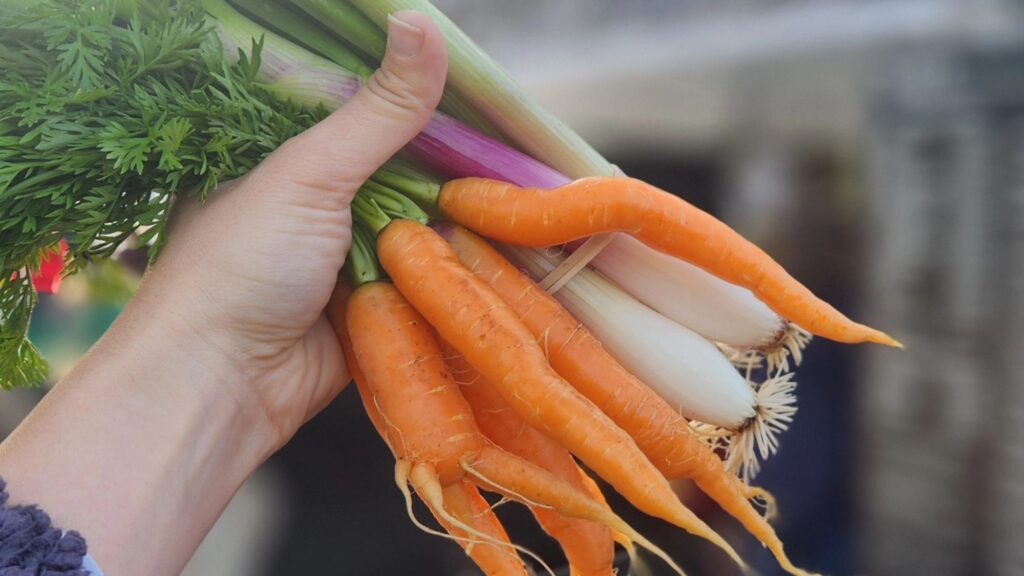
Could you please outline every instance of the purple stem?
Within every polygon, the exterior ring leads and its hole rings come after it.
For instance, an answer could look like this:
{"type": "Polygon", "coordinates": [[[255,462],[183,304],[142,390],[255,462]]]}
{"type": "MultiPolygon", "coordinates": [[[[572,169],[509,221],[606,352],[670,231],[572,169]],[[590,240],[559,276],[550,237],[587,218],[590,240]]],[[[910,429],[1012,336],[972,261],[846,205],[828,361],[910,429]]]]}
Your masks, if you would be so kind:
{"type": "Polygon", "coordinates": [[[450,117],[438,112],[429,124],[407,147],[415,157],[444,175],[452,178],[469,177],[478,177],[502,180],[519,186],[542,187],[547,188],[559,186],[569,182],[569,178],[533,158],[498,141],[480,133],[450,117]]]}

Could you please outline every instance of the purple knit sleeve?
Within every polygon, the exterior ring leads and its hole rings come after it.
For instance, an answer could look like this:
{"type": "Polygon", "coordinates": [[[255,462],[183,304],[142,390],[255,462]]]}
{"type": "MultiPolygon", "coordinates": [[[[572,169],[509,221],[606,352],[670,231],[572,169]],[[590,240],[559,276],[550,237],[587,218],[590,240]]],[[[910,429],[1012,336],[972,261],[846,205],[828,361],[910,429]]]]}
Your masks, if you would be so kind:
{"type": "Polygon", "coordinates": [[[75,531],[65,533],[53,526],[48,515],[37,506],[7,506],[8,498],[5,481],[0,477],[0,576],[89,576],[89,572],[81,568],[87,548],[84,538],[75,531]]]}

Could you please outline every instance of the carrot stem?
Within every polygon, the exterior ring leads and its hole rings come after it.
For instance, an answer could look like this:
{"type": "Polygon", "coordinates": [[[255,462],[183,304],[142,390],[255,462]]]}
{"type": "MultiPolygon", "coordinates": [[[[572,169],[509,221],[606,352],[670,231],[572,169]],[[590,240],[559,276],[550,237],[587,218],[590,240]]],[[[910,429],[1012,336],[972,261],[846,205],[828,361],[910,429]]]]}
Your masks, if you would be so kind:
{"type": "Polygon", "coordinates": [[[329,26],[333,31],[376,62],[382,60],[386,46],[386,35],[359,11],[345,2],[330,0],[291,0],[291,3],[299,8],[316,20],[329,26]]]}
{"type": "Polygon", "coordinates": [[[356,222],[352,229],[352,245],[344,267],[343,272],[347,275],[352,286],[357,287],[370,282],[378,281],[383,278],[383,273],[379,266],[370,235],[363,224],[356,222]]]}
{"type": "Polygon", "coordinates": [[[429,218],[425,211],[421,208],[407,195],[379,182],[369,180],[363,184],[360,190],[368,197],[375,201],[384,212],[393,218],[399,218],[413,220],[423,223],[427,222],[429,218]]]}
{"type": "Polygon", "coordinates": [[[373,69],[343,43],[336,38],[317,22],[324,22],[310,18],[307,14],[298,11],[282,3],[266,0],[233,0],[236,5],[263,24],[285,36],[291,40],[314,51],[366,79],[373,73],[373,69]]]}
{"type": "Polygon", "coordinates": [[[374,199],[361,191],[353,198],[351,209],[355,220],[360,223],[366,226],[374,237],[391,222],[391,219],[374,199]]]}
{"type": "Polygon", "coordinates": [[[394,189],[400,191],[408,197],[414,200],[422,206],[431,207],[436,207],[442,185],[431,177],[408,170],[396,169],[390,166],[386,166],[374,174],[373,179],[394,189]]]}

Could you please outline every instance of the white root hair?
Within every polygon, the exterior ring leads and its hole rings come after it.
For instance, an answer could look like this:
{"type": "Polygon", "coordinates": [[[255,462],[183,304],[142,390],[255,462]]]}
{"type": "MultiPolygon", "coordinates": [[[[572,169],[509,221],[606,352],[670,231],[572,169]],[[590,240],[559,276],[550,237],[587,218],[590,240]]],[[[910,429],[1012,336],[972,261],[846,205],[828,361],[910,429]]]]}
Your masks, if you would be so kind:
{"type": "Polygon", "coordinates": [[[738,429],[733,430],[693,420],[689,421],[689,426],[702,442],[714,451],[723,454],[727,471],[737,475],[747,482],[753,479],[760,470],[761,462],[773,455],[779,448],[778,436],[790,426],[797,411],[795,391],[796,385],[791,372],[773,376],[759,385],[748,379],[756,394],[755,415],[738,429]]]}
{"type": "Polygon", "coordinates": [[[740,348],[718,342],[717,347],[737,369],[748,371],[758,370],[767,364],[767,373],[777,375],[790,371],[800,365],[803,359],[803,351],[808,345],[813,337],[810,333],[791,322],[787,321],[772,340],[766,345],[749,348],[740,348]]]}
{"type": "Polygon", "coordinates": [[[813,338],[810,333],[791,322],[786,322],[785,327],[780,334],[779,338],[770,346],[761,351],[766,360],[768,373],[777,375],[791,370],[790,357],[793,361],[792,368],[799,366],[803,359],[803,351],[813,338]]]}
{"type": "Polygon", "coordinates": [[[797,411],[795,391],[796,386],[792,373],[785,373],[773,377],[760,384],[756,390],[757,401],[756,414],[739,430],[735,432],[726,449],[725,464],[727,470],[736,474],[748,482],[760,471],[761,461],[765,460],[775,453],[779,447],[778,435],[787,429],[792,422],[797,411]]]}

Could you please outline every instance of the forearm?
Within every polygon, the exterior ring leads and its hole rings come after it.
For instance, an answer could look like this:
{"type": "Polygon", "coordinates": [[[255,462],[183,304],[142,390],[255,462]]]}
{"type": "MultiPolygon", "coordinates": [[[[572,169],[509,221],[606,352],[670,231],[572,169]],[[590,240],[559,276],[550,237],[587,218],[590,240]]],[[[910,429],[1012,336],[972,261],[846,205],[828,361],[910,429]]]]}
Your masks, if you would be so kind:
{"type": "Polygon", "coordinates": [[[122,574],[177,575],[237,489],[267,454],[272,441],[257,422],[258,410],[236,396],[224,380],[240,377],[200,344],[174,347],[175,338],[154,318],[139,318],[130,308],[94,350],[45,399],[0,448],[0,475],[7,480],[12,503],[37,503],[50,513],[56,525],[83,533],[92,555],[110,576],[122,574]]]}

